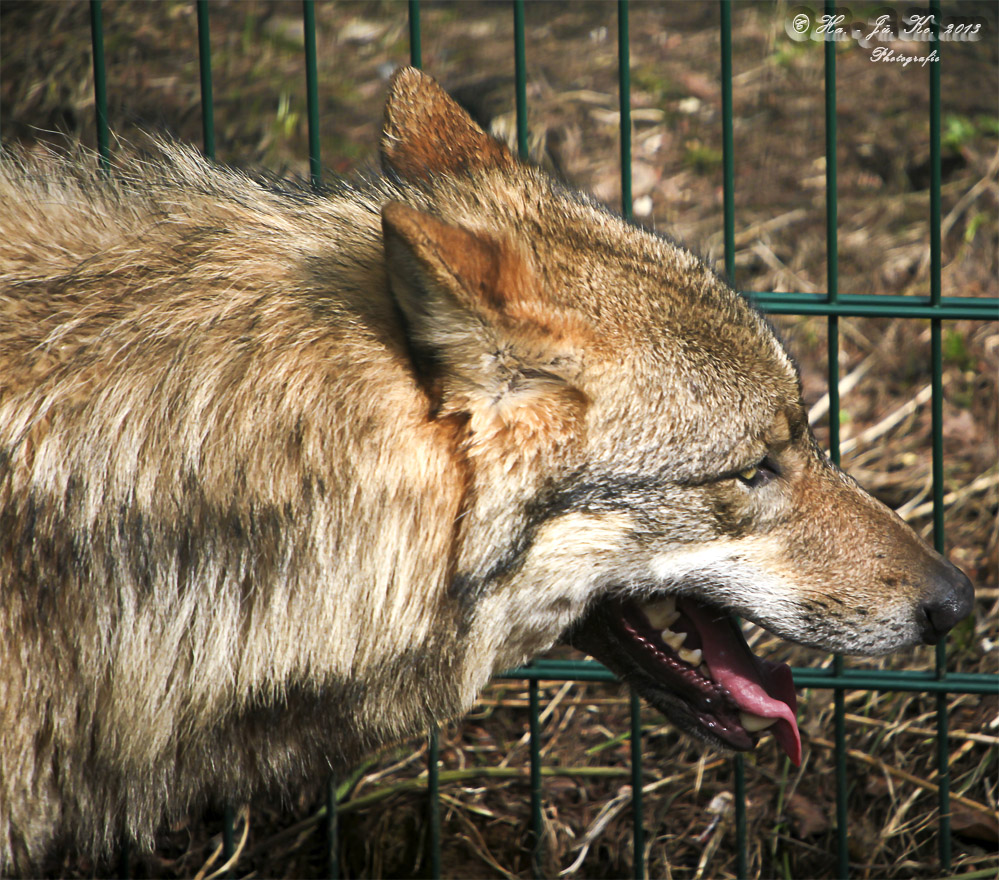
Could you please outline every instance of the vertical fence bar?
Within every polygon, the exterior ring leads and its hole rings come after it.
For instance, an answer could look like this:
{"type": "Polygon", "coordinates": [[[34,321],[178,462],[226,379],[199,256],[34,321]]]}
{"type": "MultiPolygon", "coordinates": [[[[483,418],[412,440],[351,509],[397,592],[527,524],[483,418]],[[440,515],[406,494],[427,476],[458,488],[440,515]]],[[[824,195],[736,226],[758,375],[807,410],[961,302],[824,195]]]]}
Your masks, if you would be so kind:
{"type": "Polygon", "coordinates": [[[309,143],[310,182],[315,189],[321,185],[321,171],[319,117],[318,84],[315,7],[314,0],[303,0],[303,17],[307,96],[307,108],[309,143]]]}
{"type": "MultiPolygon", "coordinates": [[[[529,693],[529,726],[531,830],[531,863],[532,877],[543,878],[543,819],[542,804],[540,706],[539,684],[536,678],[528,681],[529,693]]],[[[527,103],[526,98],[526,56],[523,0],[513,0],[514,24],[514,38],[516,123],[518,152],[521,159],[528,159],[527,103]]]]}
{"type": "Polygon", "coordinates": [[[196,0],[198,29],[202,119],[205,155],[210,159],[215,160],[215,141],[213,96],[211,62],[210,27],[207,0],[196,0]]]}
{"type": "MultiPolygon", "coordinates": [[[[824,42],[825,100],[826,207],[827,289],[827,300],[831,305],[839,302],[838,279],[838,234],[836,77],[835,41],[828,39],[824,42]]],[[[840,465],[840,398],[838,385],[839,377],[839,315],[829,314],[828,319],[828,334],[827,341],[829,412],[829,438],[830,456],[835,464],[840,465]]],[[[826,0],[826,15],[835,15],[835,0],[826,0]]]]}
{"type": "MultiPolygon", "coordinates": [[[[622,216],[630,222],[633,218],[630,81],[629,0],[618,0],[618,50],[619,72],[620,150],[622,205],[622,216]]],[[[630,695],[631,721],[631,762],[633,813],[633,876],[640,879],[645,877],[642,777],[642,747],[640,703],[637,693],[632,689],[630,695]]]]}
{"type": "Polygon", "coordinates": [[[131,850],[129,838],[123,833],[118,853],[117,870],[117,875],[120,880],[130,880],[131,876],[130,850],[131,850]]]}
{"type": "Polygon", "coordinates": [[[636,691],[632,688],[630,692],[631,748],[631,765],[633,808],[633,877],[637,880],[642,880],[646,877],[644,845],[643,773],[642,755],[641,701],[636,691]]]}
{"type": "Polygon", "coordinates": [[[420,7],[419,0],[409,0],[408,7],[408,13],[410,44],[410,63],[412,67],[422,69],[422,47],[421,40],[420,7]]]}
{"type": "Polygon", "coordinates": [[[326,811],[325,824],[327,877],[331,880],[339,880],[339,836],[337,807],[338,805],[336,779],[331,773],[327,779],[326,794],[326,811]]]}
{"type": "MultiPolygon", "coordinates": [[[[227,803],[223,809],[222,850],[222,860],[223,864],[227,864],[232,857],[234,852],[234,811],[232,805],[227,803]]],[[[233,869],[228,869],[220,876],[227,878],[233,876],[233,869]]]]}
{"type": "Polygon", "coordinates": [[[723,145],[723,197],[725,270],[731,284],[735,287],[734,186],[733,96],[732,67],[732,33],[731,4],[730,0],[721,0],[720,5],[721,27],[721,70],[723,145]]]}
{"type": "Polygon", "coordinates": [[[745,760],[743,754],[738,754],[733,757],[734,773],[736,854],[737,859],[736,870],[738,880],[744,880],[748,877],[747,818],[745,772],[745,760]]]}
{"type": "MultiPolygon", "coordinates": [[[[724,242],[724,259],[725,271],[730,283],[735,287],[734,183],[733,91],[732,68],[732,25],[730,0],[720,0],[721,85],[722,97],[723,208],[724,242]]],[[[744,757],[740,754],[733,757],[735,812],[736,854],[737,858],[736,870],[739,880],[744,880],[748,875],[747,840],[747,820],[744,757]]]]}
{"type": "Polygon", "coordinates": [[[620,134],[620,150],[623,217],[630,221],[633,215],[632,180],[630,89],[630,52],[628,14],[628,0],[618,0],[618,32],[619,78],[620,134]]]}
{"type": "Polygon", "coordinates": [[[104,46],[102,5],[101,0],[90,0],[90,14],[94,84],[96,135],[100,165],[104,172],[109,171],[109,135],[104,46]]]}
{"type": "MultiPolygon", "coordinates": [[[[942,46],[939,39],[941,12],[939,0],[933,0],[929,6],[932,17],[930,50],[937,53],[938,61],[929,63],[931,184],[930,189],[930,298],[933,305],[940,305],[942,293],[941,187],[942,183],[940,130],[941,126],[941,76],[939,59],[942,46]]],[[[931,321],[931,389],[933,526],[934,546],[939,553],[945,553],[944,505],[943,397],[941,320],[934,317],[931,321]]],[[[940,691],[936,697],[937,721],[937,749],[939,797],[939,855],[942,869],[949,871],[951,867],[950,813],[950,786],[948,732],[948,694],[940,691]]],[[[942,641],[936,645],[936,674],[939,679],[946,673],[946,644],[942,641]]]]}
{"type": "MultiPolygon", "coordinates": [[[[929,72],[930,120],[930,149],[931,171],[930,200],[930,299],[933,306],[940,306],[942,290],[941,188],[941,146],[940,133],[941,111],[941,83],[939,62],[928,64],[929,72]]],[[[942,503],[938,503],[935,493],[933,509],[933,529],[937,552],[942,552],[944,524],[942,503]]],[[[932,0],[930,7],[932,18],[932,31],[931,50],[940,53],[941,45],[939,40],[940,10],[939,0],[932,0]]],[[[942,460],[942,454],[938,455],[934,437],[933,460],[934,469],[942,460]]],[[[937,474],[934,470],[934,490],[943,488],[937,485],[937,474]]],[[[939,372],[934,364],[934,379],[939,372]]]]}
{"type": "MultiPolygon", "coordinates": [[[[838,279],[838,246],[837,149],[836,77],[835,41],[828,39],[824,42],[825,58],[825,115],[827,280],[828,302],[833,305],[839,302],[838,279]]],[[[839,352],[839,332],[838,315],[829,315],[828,351],[829,373],[829,442],[831,459],[839,466],[840,460],[840,405],[838,384],[839,376],[838,356],[839,352]]],[[[826,0],[826,11],[828,15],[835,15],[835,0],[826,0]]]]}
{"type": "Polygon", "coordinates": [[[542,867],[543,823],[541,792],[540,724],[539,685],[536,679],[529,680],[530,770],[531,830],[531,854],[532,876],[539,879],[544,876],[542,867]]]}
{"type": "MultiPolygon", "coordinates": [[[[824,45],[825,96],[826,214],[827,284],[827,301],[835,305],[839,300],[838,282],[837,138],[835,41],[826,38],[824,45]]],[[[849,873],[848,822],[845,713],[845,692],[838,688],[834,693],[835,780],[837,825],[836,838],[836,853],[839,878],[847,878],[849,873]]],[[[829,439],[830,457],[836,465],[840,465],[840,449],[839,342],[839,319],[837,315],[829,315],[827,319],[827,345],[829,412],[829,439]]],[[[833,661],[836,675],[842,674],[844,666],[842,657],[836,656],[833,661]]],[[[835,15],[835,0],[825,0],[825,14],[831,16],[835,15]]]]}
{"type": "Polygon", "coordinates": [[[518,150],[521,159],[528,159],[527,101],[526,96],[526,60],[524,8],[524,0],[514,0],[513,7],[514,19],[515,78],[516,100],[516,119],[518,150]]]}
{"type": "Polygon", "coordinates": [[[430,876],[436,879],[441,877],[441,828],[439,802],[439,729],[436,725],[431,729],[428,741],[428,801],[427,805],[429,822],[430,876]]]}

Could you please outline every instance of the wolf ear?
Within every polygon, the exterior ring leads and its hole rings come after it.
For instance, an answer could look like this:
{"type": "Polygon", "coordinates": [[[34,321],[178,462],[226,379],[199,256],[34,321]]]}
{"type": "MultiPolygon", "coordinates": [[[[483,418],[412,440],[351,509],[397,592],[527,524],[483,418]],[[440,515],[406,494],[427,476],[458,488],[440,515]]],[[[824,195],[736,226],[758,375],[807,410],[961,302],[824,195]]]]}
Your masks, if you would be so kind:
{"type": "Polygon", "coordinates": [[[382,168],[387,174],[393,173],[404,180],[417,180],[439,175],[458,173],[488,168],[509,168],[517,164],[509,150],[482,130],[458,104],[429,76],[414,68],[402,68],[394,74],[389,87],[380,146],[382,168]]]}
{"type": "Polygon", "coordinates": [[[441,220],[401,203],[387,203],[382,211],[385,247],[390,286],[401,311],[418,372],[438,388],[435,404],[444,413],[465,412],[482,428],[487,424],[527,428],[527,433],[564,434],[585,410],[586,397],[572,384],[581,367],[578,355],[587,332],[578,316],[560,311],[545,302],[528,262],[510,245],[441,220]]]}

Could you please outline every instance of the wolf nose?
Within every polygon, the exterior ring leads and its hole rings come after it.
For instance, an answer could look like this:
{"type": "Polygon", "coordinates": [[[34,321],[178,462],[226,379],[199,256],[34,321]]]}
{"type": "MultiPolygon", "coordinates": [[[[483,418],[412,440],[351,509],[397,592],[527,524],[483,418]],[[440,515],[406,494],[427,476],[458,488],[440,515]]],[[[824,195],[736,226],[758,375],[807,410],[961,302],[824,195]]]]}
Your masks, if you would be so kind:
{"type": "Polygon", "coordinates": [[[958,569],[949,563],[945,565],[934,580],[934,585],[921,605],[923,638],[926,643],[935,644],[952,628],[972,611],[974,591],[970,580],[958,569]]]}

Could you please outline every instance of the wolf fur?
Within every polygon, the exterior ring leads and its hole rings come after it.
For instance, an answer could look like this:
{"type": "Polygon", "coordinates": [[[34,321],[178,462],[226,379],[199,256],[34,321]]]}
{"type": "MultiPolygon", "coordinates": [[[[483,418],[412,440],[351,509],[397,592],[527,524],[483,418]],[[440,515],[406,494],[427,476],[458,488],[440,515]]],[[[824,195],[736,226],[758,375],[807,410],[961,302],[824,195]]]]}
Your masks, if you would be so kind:
{"type": "MultiPolygon", "coordinates": [[[[689,597],[758,622],[784,637],[832,651],[878,653],[937,638],[971,607],[969,582],[819,452],[806,424],[795,367],[763,318],[690,252],[623,220],[526,164],[483,133],[428,76],[405,69],[390,86],[381,145],[382,175],[320,192],[256,180],[171,146],[156,160],[122,162],[106,177],[70,161],[6,156],[0,172],[0,870],[29,871],[58,843],[105,850],[124,834],[147,846],[163,817],[353,764],[366,750],[465,711],[490,676],[546,649],[606,603],[689,597]]],[[[715,742],[677,709],[680,725],[715,742]]]]}

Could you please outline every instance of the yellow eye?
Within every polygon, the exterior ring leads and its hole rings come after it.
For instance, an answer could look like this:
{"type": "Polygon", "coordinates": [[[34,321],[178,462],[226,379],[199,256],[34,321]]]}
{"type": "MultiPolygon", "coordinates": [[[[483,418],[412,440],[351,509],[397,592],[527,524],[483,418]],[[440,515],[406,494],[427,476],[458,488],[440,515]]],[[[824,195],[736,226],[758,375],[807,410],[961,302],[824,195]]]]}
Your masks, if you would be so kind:
{"type": "Polygon", "coordinates": [[[737,476],[740,480],[747,482],[751,482],[757,475],[759,471],[756,466],[752,466],[738,473],[737,476]]]}

